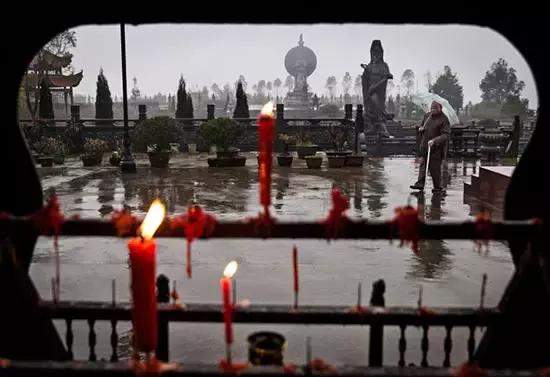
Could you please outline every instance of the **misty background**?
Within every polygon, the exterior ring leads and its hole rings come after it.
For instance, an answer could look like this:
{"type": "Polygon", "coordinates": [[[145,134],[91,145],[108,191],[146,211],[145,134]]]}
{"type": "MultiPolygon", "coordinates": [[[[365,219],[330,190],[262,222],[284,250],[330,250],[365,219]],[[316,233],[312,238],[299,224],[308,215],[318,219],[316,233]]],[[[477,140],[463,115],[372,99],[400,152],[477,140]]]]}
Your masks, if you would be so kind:
{"type": "MultiPolygon", "coordinates": [[[[142,96],[152,96],[158,93],[175,94],[180,74],[184,77],[190,90],[199,90],[204,86],[229,84],[232,88],[240,75],[244,75],[250,93],[252,85],[261,80],[272,81],[278,78],[284,82],[288,74],[284,67],[284,58],[288,50],[297,45],[301,32],[306,46],[317,54],[317,69],[308,79],[311,91],[320,95],[329,93],[325,87],[327,77],[334,75],[338,82],[336,95],[342,94],[342,78],[347,71],[353,78],[362,73],[361,63],[368,63],[370,59],[370,46],[373,39],[381,39],[384,50],[384,58],[394,76],[394,88],[389,94],[405,93],[405,88],[399,86],[403,70],[412,69],[415,74],[418,92],[427,92],[427,75],[429,71],[433,83],[445,65],[449,65],[458,78],[464,90],[464,103],[481,101],[480,81],[493,63],[502,57],[515,69],[518,78],[526,83],[521,96],[529,100],[529,108],[537,109],[538,99],[533,76],[526,61],[511,43],[498,33],[488,28],[462,25],[445,25],[439,26],[407,25],[327,24],[305,25],[164,24],[126,26],[127,71],[129,92],[133,85],[132,80],[135,76],[142,96]]],[[[72,65],[76,72],[84,70],[84,78],[74,93],[95,97],[98,69],[103,68],[113,96],[121,96],[120,26],[90,25],[76,28],[77,46],[70,51],[74,55],[72,65]]],[[[282,88],[280,94],[284,95],[286,89],[282,88]]]]}

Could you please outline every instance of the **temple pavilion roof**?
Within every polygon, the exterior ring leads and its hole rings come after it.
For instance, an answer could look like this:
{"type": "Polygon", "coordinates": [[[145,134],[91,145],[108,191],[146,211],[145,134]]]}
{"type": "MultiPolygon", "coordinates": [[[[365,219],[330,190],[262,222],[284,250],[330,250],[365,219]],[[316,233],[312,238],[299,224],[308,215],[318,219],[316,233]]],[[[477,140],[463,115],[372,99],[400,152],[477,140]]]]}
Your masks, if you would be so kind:
{"type": "MultiPolygon", "coordinates": [[[[82,79],[83,75],[83,71],[80,71],[79,73],[66,75],[52,74],[46,76],[49,82],[49,86],[52,88],[56,88],[73,87],[78,86],[82,79]]],[[[34,73],[28,73],[25,78],[29,83],[31,87],[38,87],[38,76],[34,73]]]]}
{"type": "Polygon", "coordinates": [[[68,53],[62,56],[55,55],[47,50],[43,49],[34,57],[29,66],[29,69],[34,70],[44,70],[49,71],[58,70],[62,68],[66,67],[71,63],[72,59],[72,54],[68,53]]]}

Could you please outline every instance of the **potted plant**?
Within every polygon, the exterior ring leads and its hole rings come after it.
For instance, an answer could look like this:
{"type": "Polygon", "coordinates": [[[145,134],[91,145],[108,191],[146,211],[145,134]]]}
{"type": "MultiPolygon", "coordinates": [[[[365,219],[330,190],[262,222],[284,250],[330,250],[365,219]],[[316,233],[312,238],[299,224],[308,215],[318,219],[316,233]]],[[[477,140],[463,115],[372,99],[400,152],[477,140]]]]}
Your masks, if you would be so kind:
{"type": "Polygon", "coordinates": [[[326,152],[328,161],[328,166],[331,168],[340,168],[344,166],[346,161],[347,156],[351,155],[352,151],[345,148],[347,141],[347,134],[346,130],[341,127],[331,126],[327,129],[330,143],[333,145],[334,149],[326,152]]]}
{"type": "Polygon", "coordinates": [[[122,158],[121,153],[117,150],[116,150],[112,152],[110,158],[109,157],[109,162],[111,166],[119,166],[120,162],[122,158]]]}
{"type": "Polygon", "coordinates": [[[212,167],[224,167],[245,166],[246,161],[246,157],[239,155],[240,150],[234,147],[240,138],[244,133],[244,128],[241,124],[234,120],[229,118],[219,118],[210,120],[201,126],[199,130],[199,136],[208,147],[216,146],[216,158],[208,158],[208,164],[212,167]]]}
{"type": "Polygon", "coordinates": [[[308,136],[303,129],[299,128],[296,137],[296,141],[295,145],[298,156],[301,159],[305,159],[306,155],[307,156],[315,155],[318,150],[318,145],[312,143],[308,136]]]}
{"type": "Polygon", "coordinates": [[[81,157],[84,166],[93,166],[100,165],[102,161],[104,152],[109,148],[106,142],[100,139],[90,138],[86,138],[84,142],[83,148],[84,152],[81,157]]]}
{"type": "Polygon", "coordinates": [[[277,157],[278,165],[282,167],[289,167],[292,165],[293,157],[291,153],[289,151],[289,146],[293,141],[294,143],[294,138],[286,134],[279,134],[278,137],[283,143],[284,145],[284,149],[283,153],[278,155],[277,157]]]}
{"type": "Polygon", "coordinates": [[[58,143],[55,138],[47,137],[40,137],[40,139],[34,144],[34,148],[38,154],[37,162],[43,167],[49,167],[53,166],[54,162],[54,156],[58,149],[58,143]]]}
{"type": "Polygon", "coordinates": [[[171,143],[177,142],[177,129],[175,120],[166,116],[159,116],[148,119],[142,121],[136,126],[134,138],[136,151],[147,152],[151,166],[157,168],[167,168],[171,155],[171,143]]]}
{"type": "Polygon", "coordinates": [[[322,164],[322,156],[316,154],[314,155],[305,156],[306,164],[309,169],[320,169],[322,164]]]}
{"type": "Polygon", "coordinates": [[[55,151],[53,155],[53,159],[55,164],[60,164],[58,165],[64,164],[65,158],[65,156],[67,149],[65,142],[59,137],[58,137],[54,139],[55,151]]]}

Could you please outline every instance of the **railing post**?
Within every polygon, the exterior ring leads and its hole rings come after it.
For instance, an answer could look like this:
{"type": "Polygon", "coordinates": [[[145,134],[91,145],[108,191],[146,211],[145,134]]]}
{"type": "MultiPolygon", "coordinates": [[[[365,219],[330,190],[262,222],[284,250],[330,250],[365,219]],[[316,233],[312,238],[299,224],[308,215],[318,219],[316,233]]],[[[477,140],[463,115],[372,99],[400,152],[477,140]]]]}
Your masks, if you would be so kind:
{"type": "Polygon", "coordinates": [[[278,138],[278,134],[286,132],[286,127],[284,117],[284,104],[276,104],[276,111],[275,140],[274,151],[280,153],[284,152],[284,143],[278,138]]]}
{"type": "Polygon", "coordinates": [[[207,104],[207,118],[208,120],[212,120],[215,119],[215,104],[207,104]]]}
{"type": "Polygon", "coordinates": [[[145,104],[142,104],[138,105],[138,118],[140,121],[148,119],[147,118],[147,108],[145,104]]]}
{"type": "Polygon", "coordinates": [[[73,124],[73,125],[79,122],[80,122],[80,106],[78,105],[71,105],[70,109],[71,121],[73,124]]]}
{"type": "Polygon", "coordinates": [[[344,109],[344,118],[347,119],[352,119],[352,104],[345,104],[344,109]]]}
{"type": "MultiPolygon", "coordinates": [[[[369,350],[369,367],[381,367],[383,360],[383,340],[384,334],[383,325],[379,323],[373,323],[370,327],[369,350]]],[[[372,306],[385,307],[385,302],[384,296],[385,290],[385,282],[381,278],[373,283],[370,305],[372,306]]]]}
{"type": "Polygon", "coordinates": [[[512,133],[510,143],[511,141],[510,149],[508,155],[510,157],[516,158],[518,156],[519,152],[519,141],[521,130],[521,124],[519,115],[514,116],[514,117],[512,133]]]}
{"type": "Polygon", "coordinates": [[[359,137],[359,133],[363,132],[364,130],[363,108],[363,104],[358,104],[356,108],[355,127],[355,144],[354,148],[356,153],[360,153],[359,137]]]}
{"type": "MultiPolygon", "coordinates": [[[[167,362],[169,358],[169,323],[159,312],[158,316],[157,329],[157,346],[156,355],[159,360],[167,362]]],[[[168,303],[170,298],[169,278],[162,274],[158,276],[156,283],[157,287],[157,303],[168,303]]]]}

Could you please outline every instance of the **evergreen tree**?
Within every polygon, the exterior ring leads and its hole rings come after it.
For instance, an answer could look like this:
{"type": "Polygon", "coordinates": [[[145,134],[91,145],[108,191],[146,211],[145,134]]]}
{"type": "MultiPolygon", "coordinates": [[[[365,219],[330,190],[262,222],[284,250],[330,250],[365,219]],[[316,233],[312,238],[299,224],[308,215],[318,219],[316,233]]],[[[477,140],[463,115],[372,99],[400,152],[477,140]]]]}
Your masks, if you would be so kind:
{"type": "Polygon", "coordinates": [[[456,74],[453,74],[449,66],[444,66],[444,73],[438,76],[435,82],[431,87],[431,92],[440,96],[446,99],[455,110],[457,111],[463,107],[463,87],[460,85],[456,74]]]}
{"type": "Polygon", "coordinates": [[[518,96],[519,97],[525,85],[524,81],[518,81],[515,69],[511,67],[508,67],[508,63],[504,59],[500,58],[498,61],[492,64],[490,70],[486,72],[486,74],[479,86],[482,92],[482,99],[486,102],[492,102],[502,104],[511,96],[518,96]]]}
{"type": "Polygon", "coordinates": [[[188,95],[187,98],[187,104],[185,108],[185,118],[193,118],[194,116],[193,101],[191,95],[188,95]]]}
{"type": "Polygon", "coordinates": [[[175,115],[176,118],[185,118],[188,113],[186,109],[189,103],[188,96],[186,90],[186,85],[185,81],[181,75],[180,77],[177,93],[177,105],[175,115]]]}
{"type": "Polygon", "coordinates": [[[237,86],[236,95],[236,104],[233,115],[234,118],[249,118],[250,116],[247,97],[241,82],[239,82],[237,86]]]}
{"type": "Polygon", "coordinates": [[[39,101],[39,118],[44,119],[53,119],[54,117],[52,98],[48,83],[46,77],[40,82],[39,101]]]}
{"type": "Polygon", "coordinates": [[[103,72],[103,69],[101,68],[98,75],[97,80],[96,98],[95,105],[95,115],[96,119],[113,119],[113,102],[107,80],[103,72]]]}

